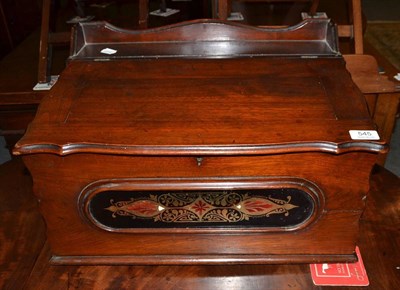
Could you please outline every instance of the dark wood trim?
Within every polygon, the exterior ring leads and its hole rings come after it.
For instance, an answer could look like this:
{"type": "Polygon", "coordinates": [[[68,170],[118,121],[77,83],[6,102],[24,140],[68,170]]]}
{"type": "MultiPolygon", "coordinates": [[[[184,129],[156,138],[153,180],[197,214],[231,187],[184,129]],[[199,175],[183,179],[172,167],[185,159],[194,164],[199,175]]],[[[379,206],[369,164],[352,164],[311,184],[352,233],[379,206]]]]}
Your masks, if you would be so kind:
{"type": "Polygon", "coordinates": [[[362,151],[378,153],[384,153],[388,151],[388,145],[380,141],[368,141],[364,142],[358,141],[337,143],[327,142],[301,142],[281,144],[251,145],[238,145],[202,146],[203,145],[194,146],[122,146],[107,144],[92,144],[88,143],[82,144],[67,144],[63,145],[49,144],[17,145],[12,153],[16,155],[39,153],[48,153],[61,155],[63,156],[76,153],[88,153],[134,155],[146,155],[150,156],[161,155],[167,156],[178,155],[198,156],[239,155],[261,155],[291,153],[306,152],[321,152],[337,154],[341,154],[358,151],[362,151]]]}
{"type": "Polygon", "coordinates": [[[355,254],[351,255],[257,255],[226,255],[222,254],[217,256],[199,255],[157,255],[151,256],[147,255],[143,256],[64,256],[51,256],[50,263],[54,265],[160,265],[232,265],[245,264],[249,265],[262,264],[285,264],[289,261],[299,264],[308,263],[318,263],[322,262],[326,263],[333,262],[354,262],[358,260],[355,254]]]}

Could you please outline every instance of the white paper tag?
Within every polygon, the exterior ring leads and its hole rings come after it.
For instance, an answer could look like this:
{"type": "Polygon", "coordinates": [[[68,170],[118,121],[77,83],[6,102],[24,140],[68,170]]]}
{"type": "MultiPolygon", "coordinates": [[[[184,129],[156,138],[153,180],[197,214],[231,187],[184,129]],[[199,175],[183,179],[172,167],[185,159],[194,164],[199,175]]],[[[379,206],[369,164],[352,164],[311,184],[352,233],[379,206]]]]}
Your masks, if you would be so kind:
{"type": "Polygon", "coordinates": [[[106,49],[102,49],[101,52],[101,53],[109,55],[110,55],[114,54],[118,51],[110,48],[104,48],[106,49]]]}
{"type": "Polygon", "coordinates": [[[350,135],[352,140],[380,140],[380,138],[378,132],[374,130],[349,130],[350,135]]]}
{"type": "Polygon", "coordinates": [[[242,13],[238,12],[232,12],[228,18],[227,19],[227,20],[232,21],[243,21],[244,19],[244,17],[242,13]]]}
{"type": "Polygon", "coordinates": [[[157,10],[150,12],[150,15],[165,17],[166,17],[170,16],[179,12],[181,10],[175,9],[166,8],[166,11],[164,12],[160,10],[157,10]]]}

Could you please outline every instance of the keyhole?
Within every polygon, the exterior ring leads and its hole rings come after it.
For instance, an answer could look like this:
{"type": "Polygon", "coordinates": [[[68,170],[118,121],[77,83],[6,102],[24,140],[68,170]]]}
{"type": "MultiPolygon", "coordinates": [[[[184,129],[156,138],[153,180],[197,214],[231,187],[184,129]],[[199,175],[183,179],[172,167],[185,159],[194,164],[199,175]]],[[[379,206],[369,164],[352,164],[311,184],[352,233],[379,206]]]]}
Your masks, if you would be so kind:
{"type": "Polygon", "coordinates": [[[197,157],[196,159],[197,163],[197,167],[198,165],[200,167],[202,163],[203,159],[203,157],[197,157]]]}

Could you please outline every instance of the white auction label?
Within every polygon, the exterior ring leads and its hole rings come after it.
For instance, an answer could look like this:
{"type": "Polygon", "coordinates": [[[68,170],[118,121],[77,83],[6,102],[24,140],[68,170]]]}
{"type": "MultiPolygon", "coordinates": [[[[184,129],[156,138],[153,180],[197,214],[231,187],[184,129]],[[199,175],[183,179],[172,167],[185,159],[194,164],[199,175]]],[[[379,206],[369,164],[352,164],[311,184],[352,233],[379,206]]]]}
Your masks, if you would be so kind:
{"type": "Polygon", "coordinates": [[[380,140],[380,138],[378,132],[374,130],[349,130],[350,135],[352,140],[380,140]]]}
{"type": "Polygon", "coordinates": [[[101,53],[111,55],[116,53],[118,51],[110,48],[105,48],[101,50],[101,53]]]}

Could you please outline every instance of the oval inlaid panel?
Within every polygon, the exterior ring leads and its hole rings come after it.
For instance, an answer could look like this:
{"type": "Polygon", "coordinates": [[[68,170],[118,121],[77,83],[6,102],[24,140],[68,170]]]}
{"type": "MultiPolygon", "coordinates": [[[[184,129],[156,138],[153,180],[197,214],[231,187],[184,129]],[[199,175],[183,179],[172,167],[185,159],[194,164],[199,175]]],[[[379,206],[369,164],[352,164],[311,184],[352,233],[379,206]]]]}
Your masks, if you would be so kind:
{"type": "Polygon", "coordinates": [[[84,213],[90,221],[100,228],[111,231],[130,232],[135,229],[201,229],[209,228],[216,229],[220,228],[233,229],[266,229],[278,231],[296,229],[308,222],[315,213],[318,206],[318,196],[308,189],[297,186],[290,187],[284,183],[282,187],[272,188],[257,188],[221,190],[198,189],[194,190],[183,189],[167,190],[162,188],[155,190],[129,189],[125,186],[114,188],[103,183],[99,188],[92,190],[90,194],[86,194],[83,203],[84,213]]]}

